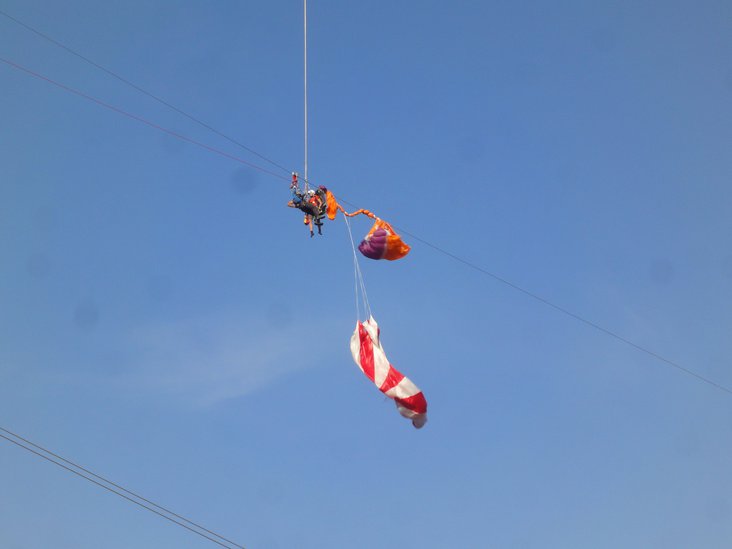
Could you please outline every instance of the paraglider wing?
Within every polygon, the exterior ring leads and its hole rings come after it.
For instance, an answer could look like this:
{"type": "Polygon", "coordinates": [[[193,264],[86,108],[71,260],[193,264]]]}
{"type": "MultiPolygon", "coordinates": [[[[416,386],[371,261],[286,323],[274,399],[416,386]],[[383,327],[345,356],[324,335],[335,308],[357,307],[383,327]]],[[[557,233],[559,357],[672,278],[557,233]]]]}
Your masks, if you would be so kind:
{"type": "Polygon", "coordinates": [[[401,238],[387,222],[381,219],[369,210],[361,209],[349,213],[337,202],[334,195],[328,190],[324,188],[326,204],[326,212],[329,219],[334,220],[339,210],[347,217],[353,217],[361,215],[374,219],[374,224],[358,247],[360,252],[366,257],[377,260],[384,259],[392,261],[402,258],[408,254],[411,248],[401,238]]]}
{"type": "Polygon", "coordinates": [[[368,258],[377,260],[381,259],[394,260],[400,259],[408,254],[410,250],[410,246],[403,242],[401,238],[392,228],[389,224],[377,217],[372,228],[358,247],[360,252],[368,258]]]}
{"type": "Polygon", "coordinates": [[[427,421],[427,403],[421,390],[405,376],[393,367],[389,362],[380,343],[380,331],[374,318],[370,317],[366,322],[358,322],[355,330],[351,338],[350,346],[353,359],[366,376],[387,396],[395,401],[398,410],[401,415],[411,420],[415,428],[422,428],[427,421]]]}
{"type": "Polygon", "coordinates": [[[334,220],[337,214],[339,207],[340,207],[331,191],[327,190],[325,191],[327,208],[326,209],[327,216],[330,220],[334,220]]]}

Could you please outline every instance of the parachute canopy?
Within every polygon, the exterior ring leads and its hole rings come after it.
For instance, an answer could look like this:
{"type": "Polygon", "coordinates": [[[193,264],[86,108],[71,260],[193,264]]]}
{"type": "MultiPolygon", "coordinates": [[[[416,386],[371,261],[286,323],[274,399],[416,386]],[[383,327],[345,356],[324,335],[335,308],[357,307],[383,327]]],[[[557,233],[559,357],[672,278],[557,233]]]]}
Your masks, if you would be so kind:
{"type": "Polygon", "coordinates": [[[327,215],[330,220],[334,220],[339,210],[347,217],[353,217],[359,215],[364,215],[375,220],[374,224],[358,247],[359,251],[367,258],[378,260],[382,259],[391,260],[401,259],[408,254],[411,249],[394,230],[391,225],[368,210],[362,209],[349,213],[339,204],[331,192],[326,192],[327,215]]]}
{"type": "Polygon", "coordinates": [[[327,216],[330,220],[334,220],[337,214],[339,208],[343,210],[338,203],[335,198],[332,192],[328,190],[326,192],[327,216]]]}
{"type": "Polygon", "coordinates": [[[386,222],[377,217],[373,226],[362,242],[358,246],[359,251],[365,256],[371,259],[379,259],[396,260],[402,258],[410,251],[410,247],[402,241],[401,237],[395,233],[391,226],[386,222]]]}
{"type": "Polygon", "coordinates": [[[372,316],[364,322],[358,322],[351,338],[350,346],[353,359],[362,371],[377,387],[384,394],[395,401],[398,411],[402,416],[411,420],[414,427],[418,429],[424,426],[427,421],[427,402],[421,390],[410,380],[390,364],[380,343],[380,329],[372,316]]]}

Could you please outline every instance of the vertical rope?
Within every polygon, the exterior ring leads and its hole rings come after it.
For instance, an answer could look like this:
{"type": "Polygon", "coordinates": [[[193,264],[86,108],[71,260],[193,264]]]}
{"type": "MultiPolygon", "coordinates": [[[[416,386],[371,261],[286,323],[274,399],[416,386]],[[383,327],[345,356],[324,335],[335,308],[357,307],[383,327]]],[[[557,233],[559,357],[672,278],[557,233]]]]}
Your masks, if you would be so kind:
{"type": "Polygon", "coordinates": [[[359,295],[358,290],[359,292],[358,268],[356,255],[355,254],[353,259],[354,263],[354,291],[355,295],[356,315],[356,320],[358,324],[361,318],[360,312],[359,295]]]}
{"type": "Polygon", "coordinates": [[[304,168],[305,190],[307,192],[309,188],[308,169],[308,106],[307,83],[307,0],[303,0],[304,22],[304,30],[303,34],[304,38],[304,168]]]}
{"type": "Polygon", "coordinates": [[[356,299],[357,319],[360,320],[360,311],[358,299],[358,293],[359,287],[361,292],[361,300],[363,301],[365,312],[368,317],[372,316],[362,272],[360,268],[356,251],[355,242],[353,239],[349,218],[344,216],[351,244],[354,261],[355,280],[356,292],[356,299]]]}

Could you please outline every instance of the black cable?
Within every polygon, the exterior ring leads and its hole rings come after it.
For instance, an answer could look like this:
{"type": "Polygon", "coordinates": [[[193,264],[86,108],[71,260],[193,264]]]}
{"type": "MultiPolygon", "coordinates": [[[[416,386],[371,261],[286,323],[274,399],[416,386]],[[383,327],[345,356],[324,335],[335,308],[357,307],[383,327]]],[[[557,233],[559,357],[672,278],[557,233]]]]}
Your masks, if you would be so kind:
{"type": "Polygon", "coordinates": [[[143,501],[202,530],[238,547],[241,547],[234,542],[217,533],[206,528],[148,499],[89,470],[80,465],[60,456],[49,450],[24,438],[16,433],[15,433],[0,426],[0,430],[54,457],[90,475],[143,501]]]}
{"type": "Polygon", "coordinates": [[[138,115],[133,114],[103,101],[81,91],[56,81],[50,78],[40,74],[14,62],[0,57],[0,62],[39,79],[54,85],[66,91],[124,116],[142,123],[184,141],[219,155],[249,166],[272,176],[287,181],[291,180],[287,177],[283,176],[236,156],[201,142],[159,125],[138,115]]]}
{"type": "Polygon", "coordinates": [[[0,15],[4,16],[24,28],[77,57],[118,80],[194,122],[265,161],[289,174],[292,171],[279,164],[231,137],[221,132],[208,124],[146,90],[125,78],[88,58],[46,34],[17,19],[4,11],[0,10],[0,15]]]}
{"type": "Polygon", "coordinates": [[[556,304],[472,263],[459,257],[421,238],[406,231],[398,229],[404,234],[455,260],[508,286],[564,314],[655,358],[681,371],[732,395],[732,390],[681,365],[657,353],[643,347],[631,341],[626,338],[556,304]]]}
{"type": "MultiPolygon", "coordinates": [[[[732,394],[732,389],[718,383],[655,352],[643,347],[624,337],[604,327],[542,297],[500,276],[456,255],[395,225],[392,225],[395,229],[440,253],[469,267],[531,298],[595,329],[642,352],[651,356],[662,362],[729,394],[732,394]]],[[[339,201],[355,208],[355,206],[344,200],[339,201]]]]}
{"type": "MultiPolygon", "coordinates": [[[[403,233],[439,252],[516,290],[564,314],[612,337],[677,369],[732,395],[732,389],[722,385],[698,373],[637,344],[620,335],[593,322],[515,284],[419,237],[395,226],[403,233]]],[[[110,71],[79,54],[67,47],[0,10],[0,15],[3,15],[31,31],[48,40],[115,77],[199,123],[218,134],[218,131],[199,121],[110,71]]],[[[222,152],[160,127],[140,118],[105,104],[100,101],[37,74],[9,61],[0,59],[6,63],[91,100],[131,117],[185,140],[213,151],[222,154],[222,152]]],[[[240,144],[239,145],[285,171],[288,170],[240,144]]],[[[223,154],[238,161],[246,163],[240,159],[223,154]]],[[[260,167],[251,165],[256,168],[266,172],[260,167]]],[[[348,204],[344,199],[343,203],[348,204]]]]}
{"type": "Polygon", "coordinates": [[[2,431],[48,454],[41,453],[26,445],[0,433],[0,437],[70,472],[143,508],[227,549],[244,549],[244,546],[231,541],[224,537],[162,507],[84,468],[38,445],[33,443],[6,429],[0,427],[2,431]],[[161,512],[150,506],[140,502],[103,483],[108,484],[119,489],[172,515],[177,517],[203,531],[198,530],[161,512]],[[60,460],[104,482],[100,482],[60,462],[60,460]],[[202,532],[208,532],[220,540],[218,540],[202,532]]]}

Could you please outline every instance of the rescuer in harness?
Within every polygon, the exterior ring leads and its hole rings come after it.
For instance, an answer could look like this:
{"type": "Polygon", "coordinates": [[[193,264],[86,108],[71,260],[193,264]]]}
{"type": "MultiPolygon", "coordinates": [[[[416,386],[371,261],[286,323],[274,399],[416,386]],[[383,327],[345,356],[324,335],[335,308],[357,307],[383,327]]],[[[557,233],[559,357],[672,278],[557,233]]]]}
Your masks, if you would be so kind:
{"type": "Polygon", "coordinates": [[[325,196],[327,189],[321,185],[317,190],[310,190],[302,191],[299,186],[297,173],[293,173],[290,188],[292,199],[287,203],[288,207],[297,208],[301,210],[305,215],[304,220],[304,224],[308,225],[310,232],[310,237],[314,236],[314,232],[313,225],[317,226],[319,235],[322,235],[322,222],[325,215],[326,207],[326,201],[325,196]]]}

